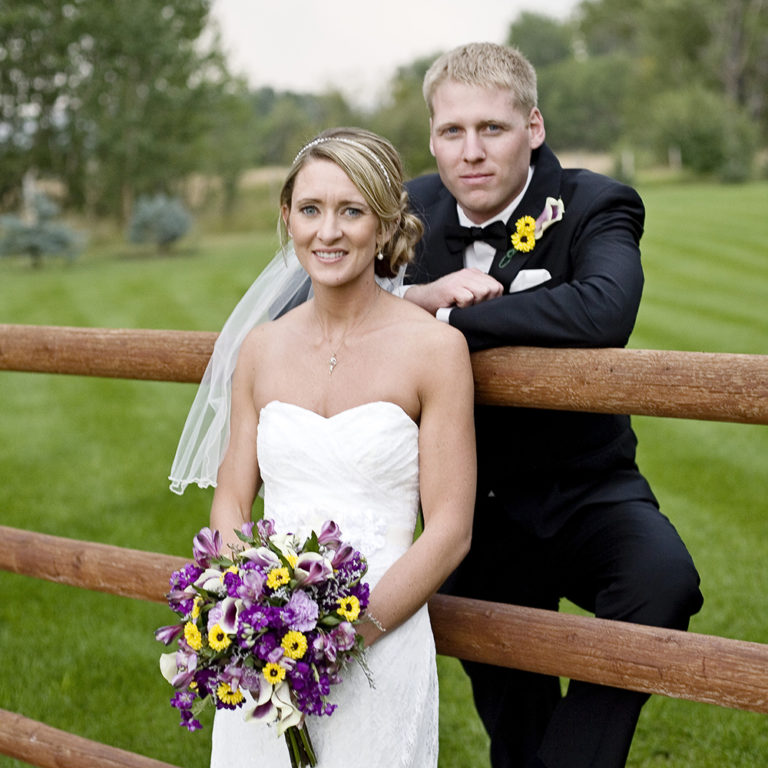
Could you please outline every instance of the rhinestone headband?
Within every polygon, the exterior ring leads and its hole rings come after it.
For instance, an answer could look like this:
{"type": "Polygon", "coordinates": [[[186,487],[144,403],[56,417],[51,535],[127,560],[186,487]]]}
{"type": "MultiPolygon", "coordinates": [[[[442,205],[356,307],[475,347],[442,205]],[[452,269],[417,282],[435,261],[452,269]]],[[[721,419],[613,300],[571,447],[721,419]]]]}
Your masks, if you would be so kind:
{"type": "Polygon", "coordinates": [[[294,163],[307,151],[317,145],[332,141],[335,141],[347,144],[361,151],[374,161],[381,171],[390,187],[391,185],[391,179],[383,163],[370,148],[357,141],[343,137],[337,136],[329,136],[327,137],[320,137],[315,139],[304,146],[296,155],[293,162],[294,163]]]}

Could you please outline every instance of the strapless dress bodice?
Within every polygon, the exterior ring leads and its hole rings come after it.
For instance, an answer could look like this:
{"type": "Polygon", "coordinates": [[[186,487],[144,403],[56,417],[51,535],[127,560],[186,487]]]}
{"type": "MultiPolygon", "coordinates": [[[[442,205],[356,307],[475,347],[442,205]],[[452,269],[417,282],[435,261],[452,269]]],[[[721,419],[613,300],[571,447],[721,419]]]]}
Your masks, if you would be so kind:
{"type": "Polygon", "coordinates": [[[340,526],[343,536],[367,557],[369,565],[368,581],[373,584],[393,561],[403,553],[412,542],[419,506],[418,427],[399,405],[384,401],[369,402],[326,417],[300,406],[280,401],[271,401],[260,412],[257,443],[260,471],[264,484],[264,515],[274,520],[278,530],[301,534],[313,528],[318,531],[325,520],[333,520],[340,526]]]}

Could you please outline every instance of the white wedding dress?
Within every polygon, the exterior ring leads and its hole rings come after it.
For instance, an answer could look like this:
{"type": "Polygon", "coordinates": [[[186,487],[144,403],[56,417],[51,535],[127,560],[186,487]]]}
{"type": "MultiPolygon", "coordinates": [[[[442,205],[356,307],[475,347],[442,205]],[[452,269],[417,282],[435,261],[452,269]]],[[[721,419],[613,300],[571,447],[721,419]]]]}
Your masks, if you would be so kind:
{"type": "MultiPolygon", "coordinates": [[[[261,410],[258,432],[259,467],[264,483],[265,517],[273,519],[279,531],[301,532],[319,528],[327,518],[339,524],[343,537],[368,557],[367,578],[371,588],[411,543],[418,512],[418,427],[398,405],[390,402],[370,402],[327,418],[295,405],[273,401],[261,410]]],[[[332,689],[331,700],[339,706],[330,717],[308,717],[306,722],[318,760],[318,768],[347,768],[351,765],[369,768],[436,768],[438,747],[438,689],[433,638],[426,605],[401,626],[387,633],[368,650],[367,661],[376,687],[372,689],[361,668],[354,662],[347,668],[343,682],[332,689]]],[[[211,768],[291,768],[284,737],[278,737],[274,727],[243,721],[242,710],[218,710],[213,729],[211,768]]]]}

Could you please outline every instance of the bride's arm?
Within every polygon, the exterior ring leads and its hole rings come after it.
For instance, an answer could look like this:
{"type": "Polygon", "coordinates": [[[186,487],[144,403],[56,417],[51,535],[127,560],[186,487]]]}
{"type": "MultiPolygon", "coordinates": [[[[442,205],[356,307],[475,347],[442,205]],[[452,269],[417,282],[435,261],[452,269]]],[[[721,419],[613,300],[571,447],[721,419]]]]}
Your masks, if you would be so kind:
{"type": "MultiPolygon", "coordinates": [[[[473,406],[474,398],[472,371],[464,337],[449,326],[440,324],[429,355],[422,361],[426,372],[420,394],[421,408],[419,443],[420,494],[424,520],[424,530],[408,551],[389,568],[372,592],[368,610],[387,631],[393,629],[417,611],[439,587],[465,556],[470,546],[476,482],[476,465],[473,406]]],[[[363,622],[359,628],[367,644],[374,642],[382,633],[373,622],[363,622]]]]}
{"type": "Polygon", "coordinates": [[[239,359],[233,376],[230,421],[230,438],[227,450],[218,472],[217,483],[213,499],[210,517],[210,527],[221,532],[225,544],[241,544],[234,531],[251,520],[252,506],[261,483],[256,452],[256,435],[259,415],[254,402],[254,377],[257,369],[254,364],[255,354],[253,332],[242,345],[239,359]]]}

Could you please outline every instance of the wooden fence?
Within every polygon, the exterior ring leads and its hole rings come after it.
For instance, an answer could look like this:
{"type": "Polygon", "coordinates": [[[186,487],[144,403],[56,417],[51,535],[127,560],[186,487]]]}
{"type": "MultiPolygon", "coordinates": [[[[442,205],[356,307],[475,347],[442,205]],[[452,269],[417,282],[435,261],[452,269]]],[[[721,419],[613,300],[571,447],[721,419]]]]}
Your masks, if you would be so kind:
{"type": "MultiPolygon", "coordinates": [[[[429,603],[438,652],[445,655],[756,712],[768,712],[768,645],[540,610],[437,595],[429,603]]],[[[578,350],[515,347],[484,351],[473,355],[477,401],[486,404],[648,415],[768,425],[768,356],[623,349],[578,350]]],[[[188,382],[199,382],[217,336],[213,333],[149,330],[99,329],[0,325],[0,370],[188,382]]],[[[68,539],[0,526],[0,569],[47,580],[139,599],[163,602],[169,573],[185,562],[183,558],[68,539]]],[[[73,735],[0,709],[0,753],[46,768],[173,768],[167,764],[73,735]]]]}

